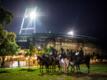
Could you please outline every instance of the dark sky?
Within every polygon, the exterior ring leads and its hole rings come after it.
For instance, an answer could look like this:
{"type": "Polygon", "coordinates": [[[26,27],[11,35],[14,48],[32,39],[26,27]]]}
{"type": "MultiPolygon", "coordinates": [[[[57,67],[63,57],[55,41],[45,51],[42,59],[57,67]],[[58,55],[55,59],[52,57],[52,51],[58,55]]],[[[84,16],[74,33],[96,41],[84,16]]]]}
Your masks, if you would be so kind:
{"type": "Polygon", "coordinates": [[[107,34],[107,28],[106,30],[107,22],[106,23],[105,19],[107,16],[106,9],[107,11],[107,4],[105,0],[104,1],[102,0],[2,0],[2,6],[4,6],[4,7],[12,12],[14,16],[14,18],[12,22],[8,27],[7,29],[10,31],[13,31],[17,33],[18,34],[22,20],[24,13],[25,9],[30,6],[33,5],[33,6],[37,6],[41,13],[42,13],[45,15],[40,17],[38,25],[37,24],[38,30],[36,31],[41,32],[46,32],[50,31],[58,33],[68,33],[66,32],[72,29],[74,30],[76,34],[82,35],[86,35],[91,36],[102,39],[107,40],[106,38],[107,34]]]}

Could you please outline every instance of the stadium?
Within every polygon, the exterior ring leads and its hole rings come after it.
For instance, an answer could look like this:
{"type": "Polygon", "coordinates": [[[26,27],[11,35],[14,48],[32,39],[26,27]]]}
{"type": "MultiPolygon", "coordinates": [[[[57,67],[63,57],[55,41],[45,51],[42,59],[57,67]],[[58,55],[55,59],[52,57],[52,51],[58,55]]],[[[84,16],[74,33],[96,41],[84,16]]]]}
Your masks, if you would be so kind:
{"type": "Polygon", "coordinates": [[[28,35],[18,35],[17,38],[17,42],[23,49],[27,49],[28,48],[30,43],[33,43],[36,48],[41,48],[39,49],[47,48],[51,47],[49,46],[53,47],[58,51],[60,51],[60,48],[64,48],[65,50],[68,49],[73,50],[77,50],[81,48],[83,48],[85,54],[91,54],[95,53],[97,54],[101,54],[101,50],[102,51],[100,47],[99,47],[96,39],[91,37],[79,35],[75,36],[77,35],[74,36],[65,34],[61,34],[47,33],[34,33],[36,34],[28,35]]]}

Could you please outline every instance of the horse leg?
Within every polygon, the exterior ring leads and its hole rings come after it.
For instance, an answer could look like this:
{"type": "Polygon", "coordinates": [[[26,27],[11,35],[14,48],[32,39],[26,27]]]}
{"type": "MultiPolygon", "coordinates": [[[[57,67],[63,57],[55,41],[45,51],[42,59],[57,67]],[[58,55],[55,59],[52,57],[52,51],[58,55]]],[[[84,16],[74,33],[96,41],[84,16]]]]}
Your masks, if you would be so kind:
{"type": "Polygon", "coordinates": [[[80,65],[78,63],[77,68],[77,72],[80,72],[80,65]]]}
{"type": "Polygon", "coordinates": [[[40,65],[40,73],[43,73],[43,67],[44,66],[40,65]]]}
{"type": "Polygon", "coordinates": [[[40,74],[41,72],[41,64],[40,66],[40,74]]]}
{"type": "Polygon", "coordinates": [[[67,71],[69,74],[69,64],[67,67],[67,71]]]}
{"type": "Polygon", "coordinates": [[[86,65],[88,69],[88,73],[90,73],[90,64],[88,62],[86,65]]]}
{"type": "Polygon", "coordinates": [[[75,65],[75,69],[77,73],[78,72],[80,71],[80,66],[79,65],[75,65]]]}
{"type": "Polygon", "coordinates": [[[45,64],[46,72],[49,72],[48,68],[50,68],[46,65],[45,64]]]}
{"type": "Polygon", "coordinates": [[[65,59],[64,68],[65,73],[67,73],[69,69],[69,62],[66,60],[65,59]]]}
{"type": "Polygon", "coordinates": [[[41,72],[41,64],[40,66],[40,74],[41,72]]]}
{"type": "Polygon", "coordinates": [[[75,66],[73,62],[71,62],[69,63],[70,71],[70,72],[74,72],[75,68],[75,66]]]}
{"type": "Polygon", "coordinates": [[[75,70],[75,66],[74,65],[70,65],[70,72],[74,72],[75,70]]]}
{"type": "Polygon", "coordinates": [[[54,70],[54,66],[52,64],[50,67],[50,72],[53,72],[54,70]]]}
{"type": "Polygon", "coordinates": [[[80,65],[78,65],[78,69],[80,73],[80,65]]]}
{"type": "Polygon", "coordinates": [[[67,72],[69,72],[69,64],[70,64],[68,60],[67,62],[67,72]]]}
{"type": "Polygon", "coordinates": [[[54,65],[52,63],[51,68],[51,72],[54,72],[54,65]]]}
{"type": "Polygon", "coordinates": [[[57,71],[55,70],[55,66],[56,65],[52,64],[52,72],[53,72],[57,71]]]}
{"type": "Polygon", "coordinates": [[[60,72],[61,68],[60,64],[59,63],[58,68],[60,72]]]}
{"type": "Polygon", "coordinates": [[[71,66],[70,71],[71,72],[75,72],[76,68],[75,69],[75,65],[71,65],[70,68],[71,66]]]}
{"type": "Polygon", "coordinates": [[[67,73],[67,64],[65,62],[64,67],[64,72],[67,73]]]}
{"type": "Polygon", "coordinates": [[[56,65],[53,65],[53,71],[56,72],[56,65]]]}

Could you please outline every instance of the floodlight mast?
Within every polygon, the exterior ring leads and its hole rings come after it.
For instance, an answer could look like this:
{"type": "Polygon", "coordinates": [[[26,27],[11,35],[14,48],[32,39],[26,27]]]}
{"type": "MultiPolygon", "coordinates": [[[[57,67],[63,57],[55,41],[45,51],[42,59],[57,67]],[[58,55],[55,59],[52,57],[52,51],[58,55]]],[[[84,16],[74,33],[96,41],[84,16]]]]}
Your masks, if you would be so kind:
{"type": "Polygon", "coordinates": [[[25,13],[21,25],[20,31],[19,34],[32,34],[32,33],[36,33],[36,22],[38,17],[37,9],[35,8],[33,9],[28,8],[25,10],[25,13]],[[31,31],[30,33],[29,31],[31,31]],[[28,22],[27,21],[28,21],[28,22]],[[26,24],[27,24],[27,25],[26,24]],[[25,26],[26,25],[26,26],[25,26]],[[24,32],[25,32],[25,33],[24,32]]]}
{"type": "Polygon", "coordinates": [[[22,20],[21,27],[19,33],[20,34],[22,34],[22,31],[25,19],[27,16],[26,17],[27,10],[26,8],[23,19],[22,20]]]}

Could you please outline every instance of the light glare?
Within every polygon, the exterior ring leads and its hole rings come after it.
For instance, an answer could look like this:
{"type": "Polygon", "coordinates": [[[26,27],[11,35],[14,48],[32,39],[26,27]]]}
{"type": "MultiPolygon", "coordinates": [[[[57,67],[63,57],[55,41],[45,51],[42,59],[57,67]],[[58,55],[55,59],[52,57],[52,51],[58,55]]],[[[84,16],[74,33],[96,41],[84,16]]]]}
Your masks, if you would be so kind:
{"type": "Polygon", "coordinates": [[[37,18],[38,16],[38,14],[34,11],[32,11],[29,15],[30,19],[33,20],[37,18]]]}
{"type": "Polygon", "coordinates": [[[71,35],[73,36],[74,34],[74,32],[72,31],[70,31],[66,34],[71,35]]]}

